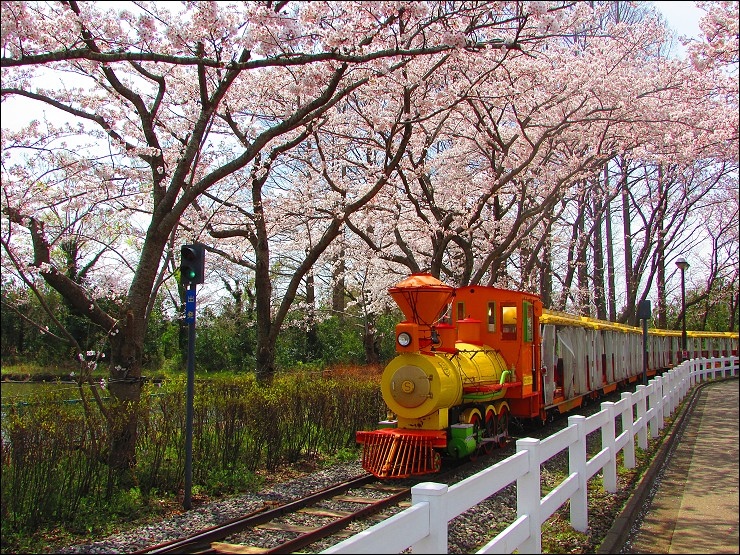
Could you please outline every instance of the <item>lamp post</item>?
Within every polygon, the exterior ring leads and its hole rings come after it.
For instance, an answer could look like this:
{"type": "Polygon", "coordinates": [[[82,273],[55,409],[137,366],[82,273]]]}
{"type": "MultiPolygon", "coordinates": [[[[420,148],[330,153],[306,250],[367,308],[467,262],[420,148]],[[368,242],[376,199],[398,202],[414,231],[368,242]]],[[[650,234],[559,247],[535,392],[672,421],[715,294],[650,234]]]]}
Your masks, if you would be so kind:
{"type": "Polygon", "coordinates": [[[685,291],[685,272],[691,265],[682,257],[677,259],[675,263],[681,272],[681,287],[682,309],[682,358],[681,362],[687,358],[687,344],[686,321],[685,291]]]}

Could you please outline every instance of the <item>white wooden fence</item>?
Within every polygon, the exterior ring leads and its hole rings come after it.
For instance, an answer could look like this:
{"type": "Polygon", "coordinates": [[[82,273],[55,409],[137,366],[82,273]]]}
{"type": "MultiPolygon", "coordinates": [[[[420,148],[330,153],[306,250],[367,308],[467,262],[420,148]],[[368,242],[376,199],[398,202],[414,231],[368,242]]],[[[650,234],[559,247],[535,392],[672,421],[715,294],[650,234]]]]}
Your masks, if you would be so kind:
{"type": "Polygon", "coordinates": [[[619,402],[603,402],[601,411],[591,416],[569,416],[567,427],[543,440],[528,438],[517,440],[515,454],[477,474],[451,486],[428,482],[413,487],[411,507],[327,549],[321,553],[351,554],[369,553],[399,553],[409,548],[415,553],[447,553],[448,522],[516,481],[517,495],[517,519],[476,553],[541,553],[541,526],[557,509],[570,499],[570,522],[575,530],[585,532],[588,526],[587,488],[589,479],[601,470],[604,490],[617,492],[617,454],[623,449],[623,465],[628,468],[635,468],[635,436],[640,449],[648,448],[648,433],[657,438],[666,418],[676,410],[682,400],[696,383],[720,377],[736,376],[740,373],[738,356],[728,357],[690,360],[651,380],[648,385],[637,385],[635,393],[623,392],[619,402]],[[569,476],[541,499],[540,480],[541,465],[566,447],[569,451],[569,476]],[[586,435],[601,429],[602,449],[595,455],[587,460],[586,435]],[[617,437],[615,419],[621,415],[622,431],[617,437]]]}

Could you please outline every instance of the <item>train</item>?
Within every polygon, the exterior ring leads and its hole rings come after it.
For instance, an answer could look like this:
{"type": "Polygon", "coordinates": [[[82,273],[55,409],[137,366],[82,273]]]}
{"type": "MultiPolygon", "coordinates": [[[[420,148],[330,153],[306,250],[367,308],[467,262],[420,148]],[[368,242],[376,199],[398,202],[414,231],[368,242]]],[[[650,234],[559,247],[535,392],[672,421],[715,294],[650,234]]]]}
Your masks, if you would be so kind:
{"type": "Polygon", "coordinates": [[[455,288],[426,273],[414,273],[387,290],[405,317],[395,327],[396,355],[383,370],[380,387],[389,415],[375,429],[356,431],[356,440],[362,449],[362,467],[380,479],[402,478],[440,472],[443,460],[473,458],[508,444],[511,418],[524,422],[543,423],[635,382],[646,379],[672,367],[686,358],[738,355],[738,333],[726,332],[687,332],[687,353],[682,350],[682,332],[652,329],[646,334],[639,328],[545,309],[538,294],[478,285],[455,288]],[[648,364],[642,363],[646,351],[648,364]]]}

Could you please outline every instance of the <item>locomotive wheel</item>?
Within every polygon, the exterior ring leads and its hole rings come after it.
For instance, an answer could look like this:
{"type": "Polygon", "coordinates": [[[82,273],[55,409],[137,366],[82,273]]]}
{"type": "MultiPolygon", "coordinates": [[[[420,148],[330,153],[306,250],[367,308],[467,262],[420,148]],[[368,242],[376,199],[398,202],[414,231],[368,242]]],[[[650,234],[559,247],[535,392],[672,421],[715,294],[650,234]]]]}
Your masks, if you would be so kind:
{"type": "Polygon", "coordinates": [[[496,434],[498,437],[498,444],[500,448],[504,448],[506,445],[508,440],[509,412],[507,406],[501,406],[496,423],[496,434]]]}
{"type": "MultiPolygon", "coordinates": [[[[496,431],[496,417],[495,412],[491,409],[486,412],[485,423],[485,432],[483,436],[485,438],[494,438],[496,431]]],[[[489,441],[484,443],[483,443],[481,447],[485,454],[491,454],[495,446],[494,441],[489,441]]]]}

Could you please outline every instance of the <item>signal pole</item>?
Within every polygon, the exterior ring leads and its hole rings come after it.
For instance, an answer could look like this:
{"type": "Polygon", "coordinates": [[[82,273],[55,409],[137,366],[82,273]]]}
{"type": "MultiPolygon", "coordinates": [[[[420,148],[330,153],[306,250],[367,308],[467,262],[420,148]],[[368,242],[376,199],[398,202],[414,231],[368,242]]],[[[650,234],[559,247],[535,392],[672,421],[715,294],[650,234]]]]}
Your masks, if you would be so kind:
{"type": "Polygon", "coordinates": [[[186,295],[185,318],[188,328],[187,377],[186,402],[185,474],[183,507],[187,510],[192,507],[192,464],[194,379],[195,331],[196,299],[196,284],[204,283],[204,245],[197,243],[190,245],[184,245],[181,249],[181,260],[180,275],[182,284],[187,286],[186,295]]]}
{"type": "Polygon", "coordinates": [[[184,495],[183,508],[190,509],[192,505],[191,495],[192,485],[192,460],[194,397],[194,369],[195,339],[195,315],[196,293],[195,284],[191,283],[186,293],[186,321],[188,325],[187,379],[186,400],[186,426],[185,449],[185,474],[184,495]]]}

